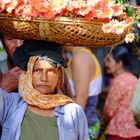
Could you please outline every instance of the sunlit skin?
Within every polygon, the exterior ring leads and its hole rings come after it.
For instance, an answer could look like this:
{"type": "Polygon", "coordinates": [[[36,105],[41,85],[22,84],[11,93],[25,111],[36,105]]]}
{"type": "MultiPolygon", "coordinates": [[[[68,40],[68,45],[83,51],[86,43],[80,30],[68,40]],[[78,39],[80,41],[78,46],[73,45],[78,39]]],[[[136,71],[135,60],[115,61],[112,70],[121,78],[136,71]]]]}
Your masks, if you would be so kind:
{"type": "Polygon", "coordinates": [[[54,67],[45,60],[40,60],[39,58],[35,63],[33,70],[33,77],[32,81],[33,79],[32,83],[34,88],[42,94],[54,94],[54,91],[57,84],[58,78],[58,72],[59,74],[58,70],[59,72],[58,68],[56,68],[54,67]]]}
{"type": "Polygon", "coordinates": [[[72,53],[72,60],[69,64],[69,66],[67,70],[67,72],[71,80],[72,79],[74,81],[76,97],[75,99],[76,103],[80,105],[83,109],[85,109],[87,104],[88,98],[89,89],[89,85],[92,80],[93,76],[91,75],[95,75],[96,68],[95,63],[93,60],[92,56],[88,53],[84,51],[82,51],[80,50],[84,47],[76,46],[78,47],[66,47],[67,51],[69,49],[72,53]]]}

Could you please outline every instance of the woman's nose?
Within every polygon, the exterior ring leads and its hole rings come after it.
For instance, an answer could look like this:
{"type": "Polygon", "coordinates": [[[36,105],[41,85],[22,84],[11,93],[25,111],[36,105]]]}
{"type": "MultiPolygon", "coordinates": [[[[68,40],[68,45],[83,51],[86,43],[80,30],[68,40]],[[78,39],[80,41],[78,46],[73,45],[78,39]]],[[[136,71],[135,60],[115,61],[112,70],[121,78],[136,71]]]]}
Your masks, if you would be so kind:
{"type": "Polygon", "coordinates": [[[47,71],[45,70],[43,70],[42,79],[42,81],[47,81],[48,79],[47,71]]]}

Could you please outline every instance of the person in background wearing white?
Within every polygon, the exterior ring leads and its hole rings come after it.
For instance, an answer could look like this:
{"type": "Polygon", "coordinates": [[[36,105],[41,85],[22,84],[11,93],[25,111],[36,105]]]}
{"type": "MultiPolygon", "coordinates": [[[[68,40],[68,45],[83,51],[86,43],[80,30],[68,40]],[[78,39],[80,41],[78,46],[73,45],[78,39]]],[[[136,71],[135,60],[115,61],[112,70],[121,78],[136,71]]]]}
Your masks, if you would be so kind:
{"type": "Polygon", "coordinates": [[[71,52],[72,56],[68,63],[67,73],[69,78],[70,83],[73,95],[75,96],[76,102],[78,104],[84,109],[87,117],[89,130],[90,139],[93,140],[98,137],[99,130],[100,126],[99,120],[96,113],[96,109],[98,101],[99,95],[101,93],[102,83],[102,74],[100,65],[96,57],[90,48],[82,47],[77,47],[74,46],[70,47],[69,48],[69,52],[71,48],[71,52]]]}

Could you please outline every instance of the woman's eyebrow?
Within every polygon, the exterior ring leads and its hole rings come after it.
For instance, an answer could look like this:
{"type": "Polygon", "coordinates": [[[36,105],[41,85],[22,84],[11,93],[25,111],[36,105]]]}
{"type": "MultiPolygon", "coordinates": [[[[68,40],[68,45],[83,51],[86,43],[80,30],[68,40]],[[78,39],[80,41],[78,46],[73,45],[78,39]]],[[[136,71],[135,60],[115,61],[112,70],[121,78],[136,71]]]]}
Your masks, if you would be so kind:
{"type": "Polygon", "coordinates": [[[48,68],[48,70],[54,70],[58,69],[54,67],[52,68],[48,68]]]}

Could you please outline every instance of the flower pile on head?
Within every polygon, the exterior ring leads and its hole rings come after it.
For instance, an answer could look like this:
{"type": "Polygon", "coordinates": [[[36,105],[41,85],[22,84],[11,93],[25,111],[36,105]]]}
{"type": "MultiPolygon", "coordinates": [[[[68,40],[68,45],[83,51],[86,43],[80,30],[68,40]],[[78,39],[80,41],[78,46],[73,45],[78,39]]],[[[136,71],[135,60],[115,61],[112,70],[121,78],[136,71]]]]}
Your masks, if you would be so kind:
{"type": "Polygon", "coordinates": [[[140,27],[139,19],[140,19],[136,13],[136,11],[132,5],[129,6],[125,1],[125,0],[0,0],[0,11],[1,13],[5,13],[8,15],[14,15],[22,17],[25,19],[30,20],[33,18],[43,18],[49,20],[54,18],[58,16],[79,17],[83,17],[88,20],[100,19],[103,20],[108,20],[108,23],[104,24],[102,28],[105,33],[121,34],[125,32],[129,34],[126,35],[126,42],[130,42],[134,40],[134,30],[133,26],[134,24],[140,27]],[[123,1],[123,3],[119,3],[122,2],[123,1]]]}

